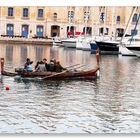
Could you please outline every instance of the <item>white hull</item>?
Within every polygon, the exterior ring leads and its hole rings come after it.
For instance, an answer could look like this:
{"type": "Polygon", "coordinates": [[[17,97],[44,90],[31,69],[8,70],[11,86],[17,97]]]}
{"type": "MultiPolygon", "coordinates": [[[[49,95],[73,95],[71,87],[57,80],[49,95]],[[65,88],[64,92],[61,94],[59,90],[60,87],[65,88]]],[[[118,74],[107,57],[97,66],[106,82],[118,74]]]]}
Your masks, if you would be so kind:
{"type": "Polygon", "coordinates": [[[76,48],[76,43],[77,39],[75,38],[68,38],[70,39],[62,40],[61,41],[64,47],[71,48],[76,48]]]}
{"type": "Polygon", "coordinates": [[[134,54],[139,57],[140,57],[140,51],[138,51],[132,50],[133,54],[134,54]]]}
{"type": "Polygon", "coordinates": [[[77,41],[76,44],[76,49],[81,50],[83,49],[83,46],[82,41],[77,41]]]}
{"type": "Polygon", "coordinates": [[[134,56],[134,53],[125,47],[120,46],[119,48],[119,52],[123,55],[121,56],[134,56]]]}
{"type": "Polygon", "coordinates": [[[134,41],[133,43],[133,40],[131,44],[127,44],[125,45],[127,49],[131,51],[132,53],[133,51],[133,54],[139,57],[140,57],[140,41],[136,41],[138,42],[134,41]]]}
{"type": "Polygon", "coordinates": [[[83,46],[83,50],[86,51],[90,51],[91,50],[90,43],[89,43],[85,41],[82,42],[83,46]]]}
{"type": "Polygon", "coordinates": [[[88,41],[84,39],[83,40],[79,39],[78,41],[77,39],[76,45],[76,49],[87,51],[90,51],[91,50],[90,43],[86,42],[88,41]]]}

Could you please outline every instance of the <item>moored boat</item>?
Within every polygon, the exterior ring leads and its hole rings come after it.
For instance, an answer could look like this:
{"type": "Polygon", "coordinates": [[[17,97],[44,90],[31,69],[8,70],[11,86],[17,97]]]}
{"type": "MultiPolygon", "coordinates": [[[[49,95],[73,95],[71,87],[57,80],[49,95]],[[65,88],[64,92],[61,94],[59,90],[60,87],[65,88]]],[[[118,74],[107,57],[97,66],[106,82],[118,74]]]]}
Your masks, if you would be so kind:
{"type": "Polygon", "coordinates": [[[91,53],[94,54],[95,54],[98,47],[95,41],[92,41],[90,44],[91,49],[91,53]]]}
{"type": "Polygon", "coordinates": [[[136,44],[137,45],[129,45],[127,46],[126,44],[126,48],[131,51],[134,55],[140,57],[140,45],[136,44]]]}
{"type": "Polygon", "coordinates": [[[120,52],[122,56],[136,56],[133,52],[128,49],[127,49],[125,45],[121,44],[120,46],[119,44],[119,52],[120,52]]]}
{"type": "Polygon", "coordinates": [[[61,40],[62,43],[64,47],[71,48],[76,48],[76,44],[77,38],[69,38],[61,40]]]}
{"type": "Polygon", "coordinates": [[[118,47],[119,43],[120,42],[114,41],[96,41],[96,43],[100,50],[100,54],[109,54],[118,55],[119,53],[119,45],[118,47]]]}
{"type": "Polygon", "coordinates": [[[124,46],[135,55],[139,57],[140,57],[140,37],[138,36],[134,36],[132,39],[132,37],[126,42],[125,42],[124,46]]]}

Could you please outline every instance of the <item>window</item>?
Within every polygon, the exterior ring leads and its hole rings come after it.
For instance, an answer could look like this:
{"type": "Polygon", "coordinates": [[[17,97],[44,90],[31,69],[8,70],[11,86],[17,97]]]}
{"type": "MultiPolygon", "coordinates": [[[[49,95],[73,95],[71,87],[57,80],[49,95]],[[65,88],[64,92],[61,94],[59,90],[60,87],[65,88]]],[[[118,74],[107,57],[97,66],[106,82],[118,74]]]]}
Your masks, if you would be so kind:
{"type": "Polygon", "coordinates": [[[13,16],[13,8],[12,7],[8,7],[8,16],[13,16]]]}
{"type": "Polygon", "coordinates": [[[90,34],[91,36],[92,28],[93,27],[89,27],[85,28],[84,26],[83,31],[84,34],[86,31],[86,34],[90,34]]]}
{"type": "Polygon", "coordinates": [[[28,17],[28,8],[23,8],[23,17],[28,17]]]}
{"type": "Polygon", "coordinates": [[[88,12],[84,12],[84,20],[89,20],[90,16],[90,13],[88,12]]]}
{"type": "Polygon", "coordinates": [[[12,24],[7,24],[7,35],[9,36],[13,36],[14,34],[14,25],[12,24]]]}
{"type": "Polygon", "coordinates": [[[133,22],[137,22],[137,14],[134,14],[132,21],[133,22]]]}
{"type": "Polygon", "coordinates": [[[38,9],[38,17],[43,17],[43,9],[38,9]]]}
{"type": "Polygon", "coordinates": [[[73,17],[74,19],[74,11],[68,11],[68,18],[72,19],[73,17]]]}
{"type": "Polygon", "coordinates": [[[57,19],[57,13],[54,13],[53,15],[54,19],[57,19]]]}
{"type": "Polygon", "coordinates": [[[100,12],[105,9],[105,6],[100,6],[99,9],[100,12]]]}
{"type": "Polygon", "coordinates": [[[103,12],[101,12],[100,17],[100,21],[104,21],[104,19],[105,13],[103,12]]]}
{"type": "Polygon", "coordinates": [[[116,22],[119,23],[120,23],[120,16],[117,16],[116,22]]]}

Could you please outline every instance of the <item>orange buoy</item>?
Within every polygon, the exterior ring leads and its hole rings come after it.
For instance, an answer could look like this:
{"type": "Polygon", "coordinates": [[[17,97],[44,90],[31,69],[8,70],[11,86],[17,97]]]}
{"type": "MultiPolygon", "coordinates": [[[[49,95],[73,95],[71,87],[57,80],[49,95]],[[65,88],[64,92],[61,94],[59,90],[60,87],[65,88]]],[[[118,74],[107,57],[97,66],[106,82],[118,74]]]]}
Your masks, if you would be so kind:
{"type": "Polygon", "coordinates": [[[10,87],[8,86],[6,86],[6,90],[10,90],[10,87]]]}

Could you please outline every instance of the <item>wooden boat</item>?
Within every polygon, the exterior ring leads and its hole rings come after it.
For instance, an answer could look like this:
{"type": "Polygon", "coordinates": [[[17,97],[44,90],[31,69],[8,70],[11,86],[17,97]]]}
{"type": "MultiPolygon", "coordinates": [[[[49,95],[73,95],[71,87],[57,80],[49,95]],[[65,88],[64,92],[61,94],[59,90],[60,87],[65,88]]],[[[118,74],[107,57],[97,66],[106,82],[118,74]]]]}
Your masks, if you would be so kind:
{"type": "Polygon", "coordinates": [[[94,69],[83,71],[73,71],[72,69],[70,70],[65,70],[61,72],[57,73],[58,72],[52,72],[48,71],[44,72],[28,72],[17,70],[16,69],[15,73],[5,71],[4,68],[4,58],[1,58],[1,74],[3,75],[10,76],[14,76],[18,75],[22,77],[39,77],[43,79],[43,80],[52,79],[74,79],[72,78],[76,79],[79,78],[77,79],[81,78],[88,79],[93,79],[97,77],[97,73],[99,69],[99,66],[98,66],[94,69]]]}

